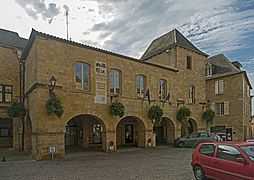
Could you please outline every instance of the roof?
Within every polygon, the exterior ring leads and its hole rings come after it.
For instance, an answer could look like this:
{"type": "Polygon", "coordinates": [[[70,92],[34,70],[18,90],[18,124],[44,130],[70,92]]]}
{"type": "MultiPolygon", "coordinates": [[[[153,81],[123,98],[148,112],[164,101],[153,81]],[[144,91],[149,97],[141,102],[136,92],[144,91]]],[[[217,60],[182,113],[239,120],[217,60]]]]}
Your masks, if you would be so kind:
{"type": "Polygon", "coordinates": [[[225,54],[220,54],[207,58],[207,62],[208,62],[213,65],[213,74],[219,74],[233,72],[238,72],[242,71],[238,69],[223,55],[225,54]]]}
{"type": "Polygon", "coordinates": [[[228,58],[226,58],[224,54],[220,54],[207,58],[207,63],[213,64],[212,65],[212,76],[210,76],[206,77],[207,80],[212,79],[228,76],[233,75],[239,74],[243,73],[251,89],[253,89],[252,88],[251,84],[249,80],[246,72],[241,70],[237,68],[236,67],[234,64],[238,64],[242,65],[240,63],[236,61],[234,62],[230,62],[228,58]]]}
{"type": "Polygon", "coordinates": [[[109,51],[94,47],[86,45],[72,41],[64,39],[54,36],[40,32],[39,32],[34,29],[33,28],[25,48],[24,49],[22,55],[22,59],[26,59],[33,44],[37,36],[44,37],[44,38],[51,39],[65,43],[83,48],[84,48],[108,54],[130,60],[140,63],[149,65],[172,71],[177,72],[178,70],[160,65],[152,63],[147,62],[143,62],[137,59],[123,55],[109,51]]]}
{"type": "Polygon", "coordinates": [[[167,33],[152,41],[152,42],[147,49],[141,58],[141,60],[145,61],[146,60],[151,57],[163,52],[177,45],[195,52],[205,56],[206,57],[208,57],[208,55],[201,51],[197,48],[186,38],[176,29],[173,30],[167,33]]]}
{"type": "Polygon", "coordinates": [[[27,39],[25,39],[19,36],[18,33],[11,31],[6,30],[4,29],[0,29],[0,44],[7,46],[14,47],[21,49],[25,48],[27,41],[27,39]]]}

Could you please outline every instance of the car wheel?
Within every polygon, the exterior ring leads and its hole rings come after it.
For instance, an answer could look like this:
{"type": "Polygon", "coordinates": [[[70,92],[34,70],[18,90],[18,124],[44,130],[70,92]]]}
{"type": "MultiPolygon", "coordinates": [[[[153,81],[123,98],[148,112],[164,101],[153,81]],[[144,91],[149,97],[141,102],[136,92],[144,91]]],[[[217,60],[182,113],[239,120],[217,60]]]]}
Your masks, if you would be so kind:
{"type": "Polygon", "coordinates": [[[205,179],[205,174],[203,168],[200,166],[195,166],[193,170],[194,171],[194,175],[197,180],[205,180],[206,178],[205,179]]]}
{"type": "Polygon", "coordinates": [[[180,142],[176,145],[179,145],[177,146],[181,148],[185,146],[184,145],[185,143],[181,141],[182,142],[180,142]]]}

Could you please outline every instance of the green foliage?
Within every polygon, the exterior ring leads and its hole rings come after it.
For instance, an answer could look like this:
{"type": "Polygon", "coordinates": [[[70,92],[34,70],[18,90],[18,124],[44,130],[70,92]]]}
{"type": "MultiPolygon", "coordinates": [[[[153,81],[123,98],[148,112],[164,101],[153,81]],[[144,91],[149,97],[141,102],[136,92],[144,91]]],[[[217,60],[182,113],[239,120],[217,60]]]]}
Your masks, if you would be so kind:
{"type": "Polygon", "coordinates": [[[155,105],[154,105],[150,107],[148,111],[148,116],[151,120],[155,120],[154,124],[156,122],[160,122],[161,118],[163,115],[163,110],[159,107],[161,106],[155,105]]]}
{"type": "Polygon", "coordinates": [[[120,102],[113,102],[110,106],[110,111],[113,116],[116,116],[123,117],[125,113],[125,109],[124,105],[120,102]]]}
{"type": "Polygon", "coordinates": [[[185,107],[181,107],[178,111],[177,114],[176,119],[177,117],[177,120],[181,122],[181,123],[185,121],[186,123],[188,119],[191,114],[191,113],[190,109],[185,107]]]}
{"type": "Polygon", "coordinates": [[[204,121],[205,119],[207,123],[213,124],[213,120],[215,116],[215,112],[211,109],[208,109],[204,112],[203,113],[202,117],[204,121]]]}
{"type": "Polygon", "coordinates": [[[50,114],[55,113],[58,118],[62,118],[61,117],[64,112],[64,108],[63,103],[62,103],[60,98],[55,94],[53,94],[46,102],[46,109],[49,115],[50,114]]]}
{"type": "Polygon", "coordinates": [[[25,117],[26,114],[26,110],[22,103],[20,103],[16,101],[14,101],[10,106],[7,111],[7,115],[11,118],[21,118],[25,117]]]}

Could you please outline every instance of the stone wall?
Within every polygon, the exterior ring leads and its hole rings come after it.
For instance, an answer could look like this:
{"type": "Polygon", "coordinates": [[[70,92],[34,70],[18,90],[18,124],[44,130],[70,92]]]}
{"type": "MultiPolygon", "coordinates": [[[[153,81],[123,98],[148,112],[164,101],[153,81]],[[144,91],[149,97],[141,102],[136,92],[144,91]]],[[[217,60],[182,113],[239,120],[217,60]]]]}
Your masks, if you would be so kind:
{"type": "MultiPolygon", "coordinates": [[[[229,115],[219,115],[215,116],[213,126],[221,126],[232,127],[233,133],[233,140],[243,140],[244,138],[244,124],[248,126],[249,127],[251,126],[249,121],[251,120],[250,116],[248,116],[244,115],[243,110],[243,105],[244,101],[246,101],[250,103],[251,99],[251,98],[246,96],[244,93],[243,83],[245,80],[243,73],[238,73],[238,74],[212,79],[206,81],[206,91],[207,99],[211,103],[225,102],[229,102],[229,115]],[[217,81],[218,80],[223,80],[224,82],[224,93],[222,94],[215,94],[215,81],[217,81]]],[[[249,131],[246,133],[249,134],[249,131]]]]}
{"type": "Polygon", "coordinates": [[[185,100],[186,106],[190,108],[192,112],[192,118],[197,122],[199,130],[205,129],[205,125],[202,120],[201,115],[203,108],[200,103],[205,101],[204,57],[200,55],[181,48],[177,48],[177,69],[171,69],[156,65],[151,65],[134,60],[105,53],[87,48],[83,48],[54,40],[37,37],[29,54],[26,63],[26,77],[31,79],[26,82],[26,91],[29,90],[28,94],[27,105],[29,109],[29,114],[32,124],[32,147],[34,156],[38,159],[47,157],[47,147],[52,143],[56,145],[60,156],[64,155],[64,133],[67,122],[76,116],[84,114],[94,116],[102,122],[105,127],[103,149],[107,151],[109,142],[112,141],[116,142],[116,128],[122,118],[112,116],[109,111],[109,106],[111,102],[111,98],[109,92],[109,73],[110,67],[121,71],[122,78],[121,83],[121,94],[117,99],[125,105],[125,117],[134,117],[142,121],[144,125],[144,137],[140,136],[139,142],[139,146],[147,147],[147,139],[153,137],[153,125],[147,115],[149,105],[147,99],[144,100],[136,95],[136,75],[141,74],[146,75],[147,87],[150,91],[151,101],[151,105],[158,104],[164,109],[164,116],[171,120],[174,124],[176,129],[175,133],[175,137],[179,137],[181,127],[180,123],[175,119],[178,107],[177,100],[185,100]],[[94,103],[95,88],[95,84],[94,80],[95,76],[94,70],[96,61],[102,61],[106,63],[107,67],[107,105],[94,103]],[[56,94],[61,97],[65,108],[65,112],[60,120],[54,115],[47,115],[45,108],[45,103],[48,98],[48,89],[49,79],[53,74],[57,80],[56,94]],[[75,85],[75,64],[78,62],[90,64],[90,92],[76,90],[75,85]],[[167,80],[167,88],[171,94],[171,98],[170,103],[160,102],[158,98],[158,83],[159,79],[163,79],[167,80]],[[195,84],[196,90],[196,100],[195,104],[188,104],[188,87],[195,84]],[[193,56],[193,70],[186,70],[186,55],[193,56]],[[35,89],[28,89],[34,85],[34,79],[37,84],[35,89]]]}

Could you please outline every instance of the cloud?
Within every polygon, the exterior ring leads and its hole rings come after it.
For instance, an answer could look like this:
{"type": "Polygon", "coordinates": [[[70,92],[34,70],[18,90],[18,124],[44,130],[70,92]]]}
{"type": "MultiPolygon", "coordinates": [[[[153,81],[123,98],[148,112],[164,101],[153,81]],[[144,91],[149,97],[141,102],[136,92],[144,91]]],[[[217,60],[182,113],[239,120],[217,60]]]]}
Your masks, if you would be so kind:
{"type": "Polygon", "coordinates": [[[57,4],[53,3],[49,3],[47,7],[44,1],[45,0],[15,0],[15,2],[21,6],[24,9],[28,16],[32,17],[33,19],[37,20],[39,16],[41,16],[43,20],[47,21],[50,23],[53,21],[54,17],[58,15],[60,12],[60,8],[55,5],[57,4]]]}
{"type": "MultiPolygon", "coordinates": [[[[102,34],[111,33],[110,39],[107,39],[103,44],[103,48],[107,49],[131,56],[140,57],[151,42],[152,40],[173,29],[176,28],[182,33],[195,45],[200,49],[209,54],[223,53],[238,50],[247,47],[246,41],[248,33],[253,32],[254,24],[253,2],[249,1],[243,2],[236,0],[226,0],[222,1],[218,0],[211,1],[195,0],[196,2],[184,0],[173,1],[173,0],[156,1],[138,0],[140,1],[132,0],[127,1],[121,0],[108,0],[100,1],[98,0],[101,16],[108,20],[95,24],[90,30],[91,33],[98,32],[102,34]]],[[[103,34],[97,40],[103,40],[103,34]]]]}

